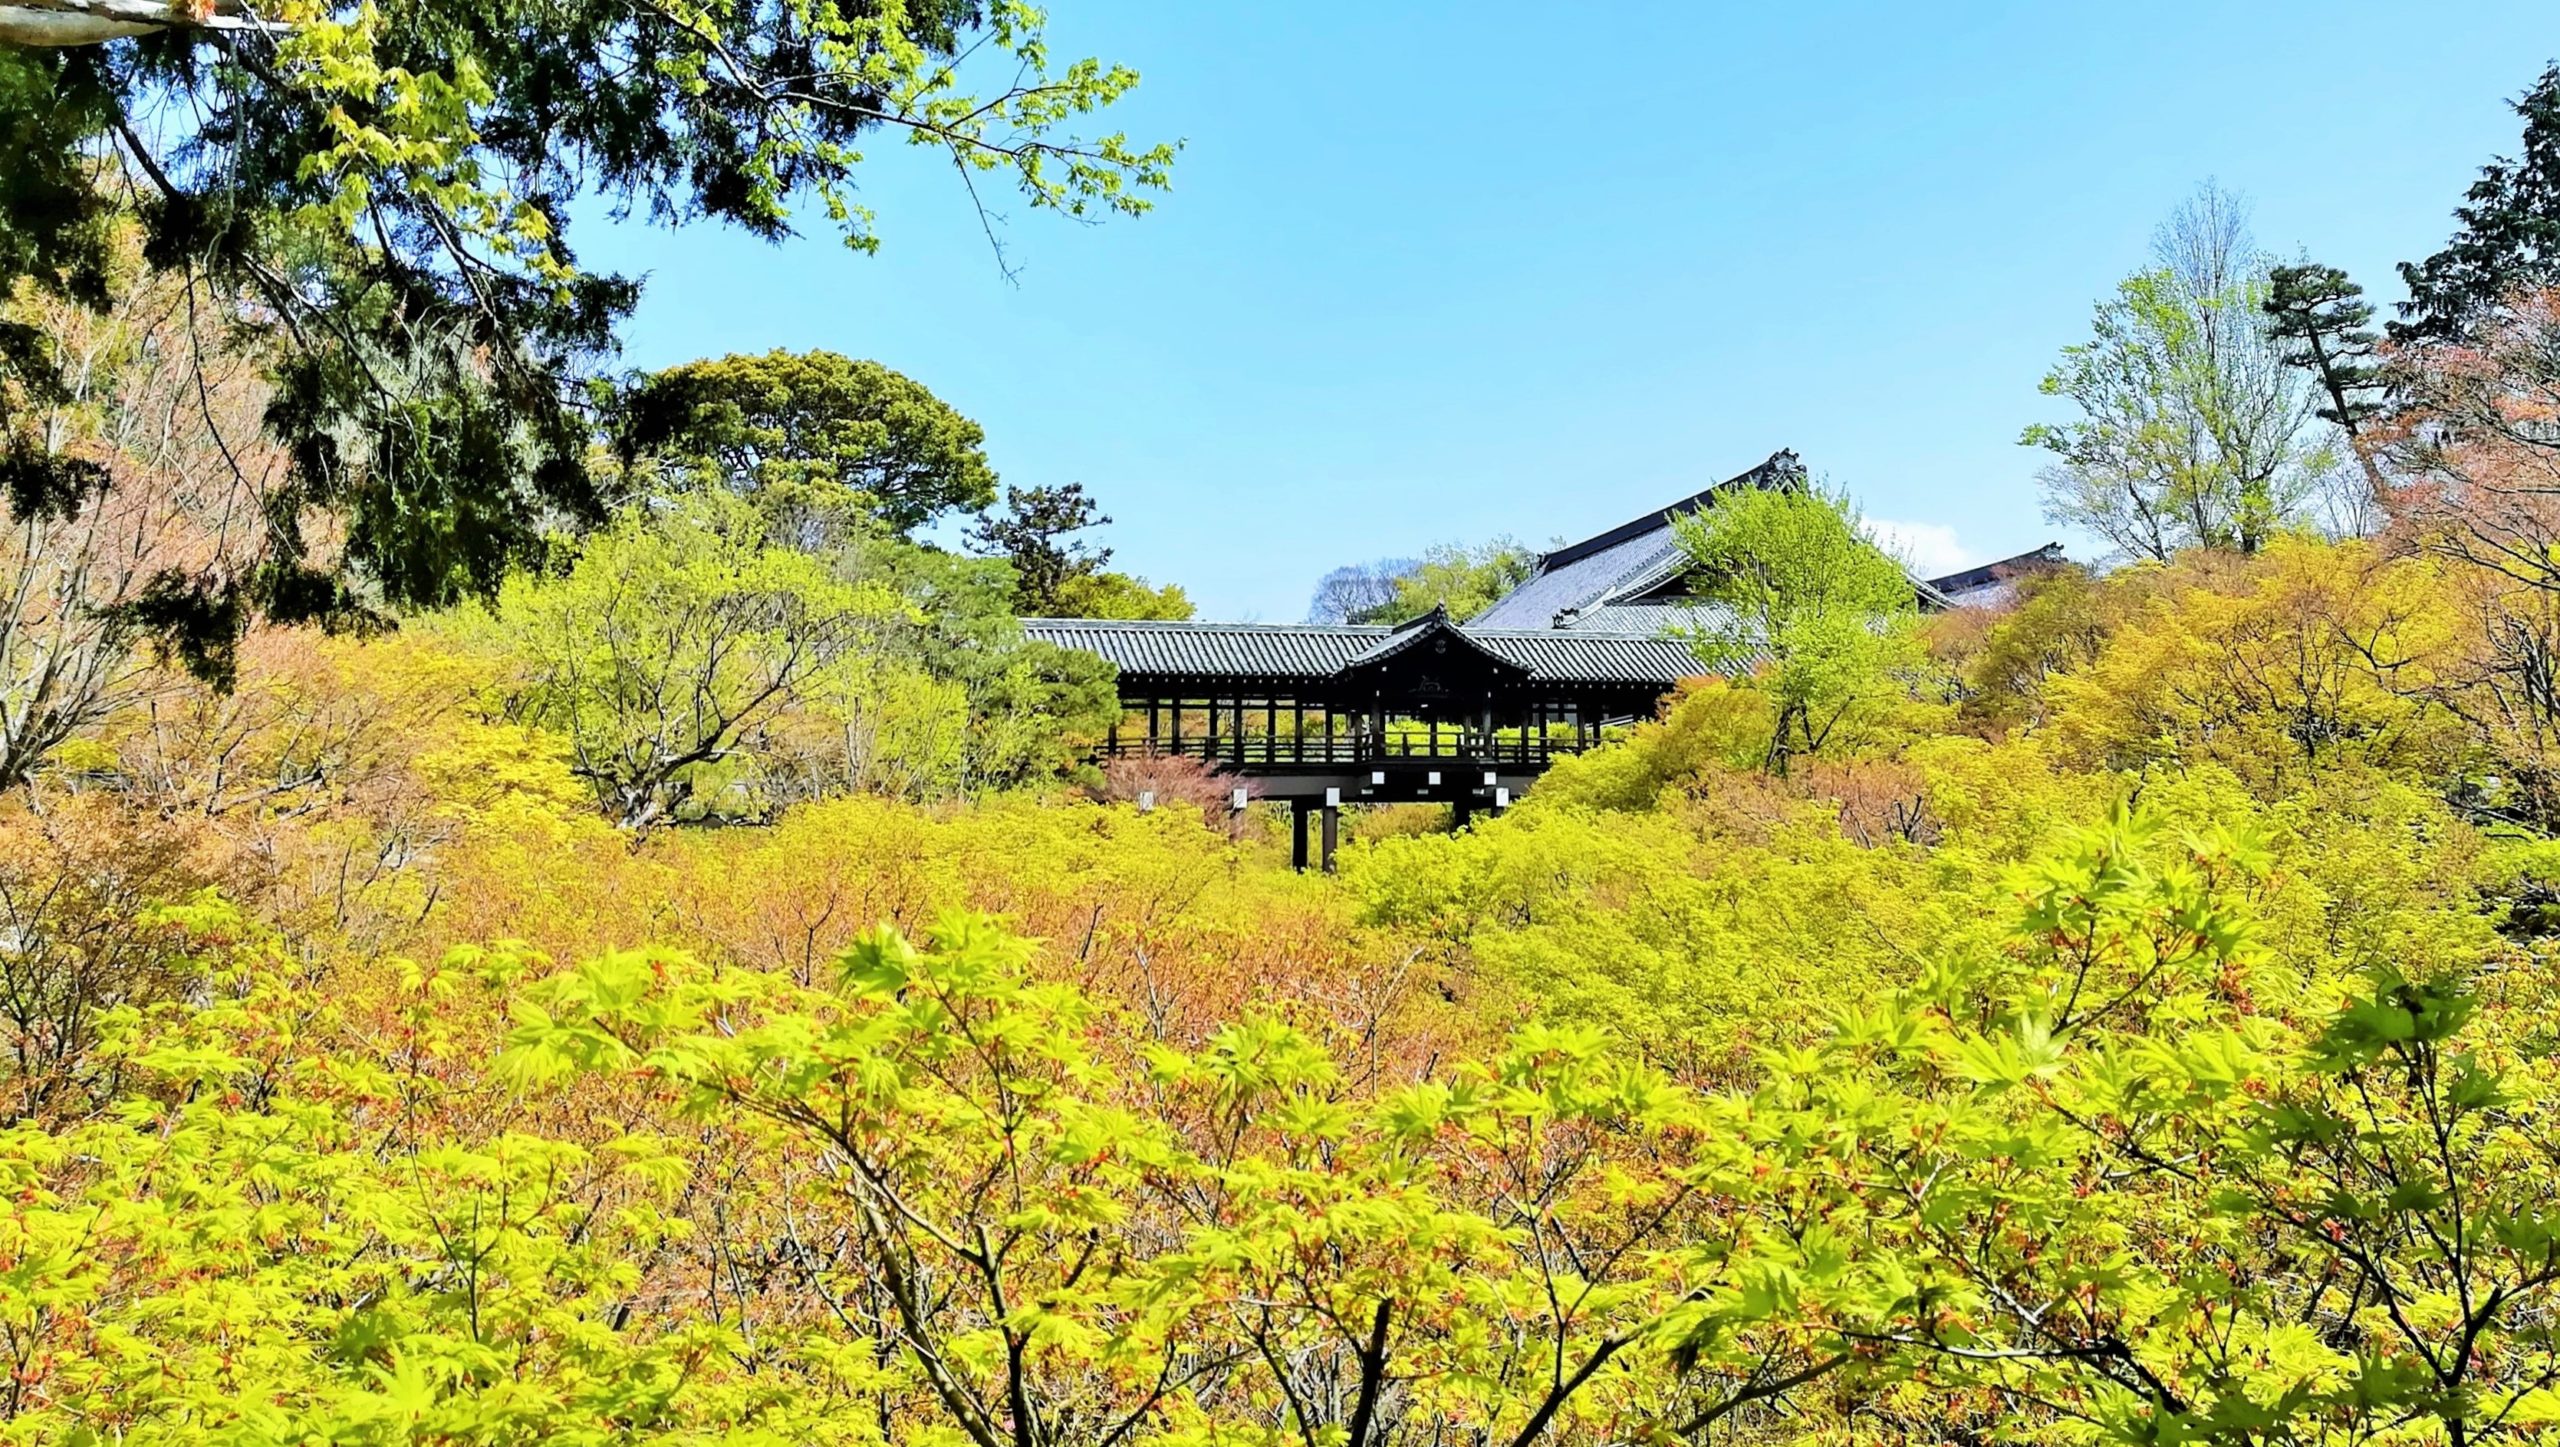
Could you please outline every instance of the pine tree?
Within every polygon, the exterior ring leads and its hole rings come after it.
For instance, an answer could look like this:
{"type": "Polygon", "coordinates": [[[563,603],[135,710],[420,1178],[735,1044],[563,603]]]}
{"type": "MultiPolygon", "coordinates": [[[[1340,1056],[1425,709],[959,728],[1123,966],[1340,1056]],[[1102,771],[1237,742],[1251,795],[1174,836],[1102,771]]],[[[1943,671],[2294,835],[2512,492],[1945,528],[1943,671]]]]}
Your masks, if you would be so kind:
{"type": "Polygon", "coordinates": [[[2460,227],[2448,245],[2421,263],[2402,263],[2399,269],[2410,295],[2387,330],[2393,342],[2445,341],[2458,337],[2472,320],[2523,288],[2560,283],[2560,64],[2554,64],[2513,105],[2525,122],[2521,158],[2499,157],[2486,166],[2455,213],[2460,227]]]}
{"type": "Polygon", "coordinates": [[[1017,607],[1024,616],[1050,616],[1064,612],[1065,595],[1072,581],[1101,574],[1113,550],[1066,540],[1066,535],[1106,525],[1111,521],[1076,482],[1061,487],[1007,488],[1007,514],[986,516],[970,528],[967,541],[976,552],[1008,559],[1015,569],[1017,607]]]}
{"type": "Polygon", "coordinates": [[[2374,359],[2378,339],[2371,326],[2373,309],[2358,286],[2340,268],[2308,262],[2272,267],[2264,310],[2269,334],[2283,347],[2283,361],[2314,376],[2328,402],[2314,413],[2342,430],[2377,500],[2388,493],[2388,484],[2363,435],[2365,425],[2382,411],[2385,379],[2374,359]]]}
{"type": "Polygon", "coordinates": [[[2373,361],[2377,338],[2371,327],[2373,305],[2363,300],[2363,290],[2338,268],[2312,263],[2273,267],[2268,296],[2263,305],[2269,332],[2287,346],[2283,360],[2316,376],[2329,401],[2314,411],[2316,416],[2336,424],[2352,438],[2381,410],[2382,374],[2373,361]]]}

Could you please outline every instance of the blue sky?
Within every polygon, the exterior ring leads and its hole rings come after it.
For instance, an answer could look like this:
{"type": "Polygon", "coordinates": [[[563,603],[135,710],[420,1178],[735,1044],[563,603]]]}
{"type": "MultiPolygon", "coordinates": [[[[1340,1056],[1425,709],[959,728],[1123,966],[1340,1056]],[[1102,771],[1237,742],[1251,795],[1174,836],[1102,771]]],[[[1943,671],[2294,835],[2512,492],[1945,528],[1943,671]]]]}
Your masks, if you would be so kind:
{"type": "Polygon", "coordinates": [[[2022,425],[2056,413],[2035,382],[2173,206],[2207,176],[2251,200],[2261,243],[2343,265],[2378,296],[2396,294],[2390,266],[2440,245],[2472,172],[2518,139],[2506,104],[2560,48],[2560,18],[2526,4],[1781,5],[1185,4],[1052,0],[1054,48],[1132,63],[1146,79],[1107,123],[1185,144],[1171,192],[1150,217],[1087,227],[999,203],[1017,283],[1006,282],[946,166],[884,139],[865,187],[886,243],[875,257],[847,252],[813,216],[806,237],[776,249],[715,228],[580,227],[585,262],[650,276],[626,359],[638,367],[783,345],[871,356],[914,376],[982,423],[1007,482],[1086,484],[1112,515],[1116,565],[1188,588],[1207,618],[1297,619],[1319,574],[1339,563],[1508,533],[1533,543],[1596,531],[1790,447],[1879,518],[1923,526],[1922,549],[1980,561],[2045,542],[2022,425]]]}

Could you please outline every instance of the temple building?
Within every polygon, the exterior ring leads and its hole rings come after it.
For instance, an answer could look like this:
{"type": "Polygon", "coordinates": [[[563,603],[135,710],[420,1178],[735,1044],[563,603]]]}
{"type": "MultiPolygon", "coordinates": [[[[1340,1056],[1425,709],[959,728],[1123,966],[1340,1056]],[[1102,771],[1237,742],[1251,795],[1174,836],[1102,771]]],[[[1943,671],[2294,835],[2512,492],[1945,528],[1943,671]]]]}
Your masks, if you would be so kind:
{"type": "MultiPolygon", "coordinates": [[[[1674,534],[1673,519],[1711,505],[1729,489],[1802,487],[1806,473],[1793,451],[1781,451],[1753,469],[1595,536],[1543,554],[1521,586],[1463,625],[1440,611],[1396,625],[1318,624],[1285,625],[1029,618],[1024,626],[1032,637],[1096,655],[1116,665],[1122,716],[1102,745],[1104,757],[1157,754],[1193,757],[1237,778],[1237,805],[1254,796],[1292,804],[1295,862],[1332,865],[1341,805],[1433,801],[1451,805],[1461,824],[1475,811],[1507,808],[1555,758],[1592,747],[1611,729],[1650,716],[1681,680],[1707,671],[1675,629],[1697,626],[1700,606],[1685,588],[1690,561],[1674,534]]],[[[1941,609],[1971,600],[1950,595],[2004,584],[2051,549],[1913,586],[1923,608],[1941,609]]]]}

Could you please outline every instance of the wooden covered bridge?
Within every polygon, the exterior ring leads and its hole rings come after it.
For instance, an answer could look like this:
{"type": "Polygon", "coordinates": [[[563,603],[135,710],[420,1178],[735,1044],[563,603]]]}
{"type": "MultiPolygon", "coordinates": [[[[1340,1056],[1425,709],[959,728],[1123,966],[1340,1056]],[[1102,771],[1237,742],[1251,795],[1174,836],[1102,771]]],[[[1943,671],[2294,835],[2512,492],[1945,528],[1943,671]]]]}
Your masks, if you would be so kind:
{"type": "Polygon", "coordinates": [[[1680,679],[1703,671],[1687,644],[1667,636],[1610,632],[1462,627],[1438,612],[1398,625],[1274,625],[1045,619],[1025,621],[1033,638],[1098,655],[1116,665],[1122,716],[1102,745],[1105,756],[1160,755],[1195,758],[1249,782],[1254,795],[1292,804],[1294,856],[1301,868],[1309,864],[1311,824],[1329,869],[1338,837],[1338,808],[1351,803],[1434,802],[1450,804],[1461,823],[1477,810],[1500,811],[1556,758],[1591,747],[1609,726],[1648,716],[1680,679]]]}
{"type": "MultiPolygon", "coordinates": [[[[1322,862],[1331,868],[1342,804],[1423,800],[1451,804],[1461,822],[1478,809],[1500,811],[1557,757],[1592,747],[1612,725],[1650,716],[1681,679],[1706,672],[1681,635],[1708,620],[1674,523],[1738,488],[1791,489],[1806,485],[1806,471],[1793,451],[1780,451],[1749,470],[1613,528],[1541,555],[1529,579],[1463,625],[1440,612],[1399,625],[1281,625],[1033,619],[1024,624],[1033,637],[1097,655],[1117,665],[1123,715],[1104,745],[1105,755],[1176,755],[1201,759],[1250,782],[1254,794],[1292,803],[1296,860],[1308,865],[1310,818],[1321,823],[1322,862]]],[[[1923,610],[2005,602],[2023,578],[2066,565],[2056,543],[2030,553],[1911,586],[1923,610]]]]}

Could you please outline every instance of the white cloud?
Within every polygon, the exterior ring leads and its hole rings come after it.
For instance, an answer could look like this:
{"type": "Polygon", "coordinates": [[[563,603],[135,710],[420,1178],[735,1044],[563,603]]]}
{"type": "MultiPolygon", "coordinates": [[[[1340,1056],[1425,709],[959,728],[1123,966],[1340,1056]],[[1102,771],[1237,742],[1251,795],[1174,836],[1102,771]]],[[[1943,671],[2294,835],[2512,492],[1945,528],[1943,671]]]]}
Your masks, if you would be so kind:
{"type": "Polygon", "coordinates": [[[1921,577],[1937,577],[1964,569],[1974,561],[1972,551],[1961,542],[1951,525],[1869,518],[1862,524],[1869,538],[1904,562],[1921,577]]]}

